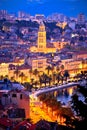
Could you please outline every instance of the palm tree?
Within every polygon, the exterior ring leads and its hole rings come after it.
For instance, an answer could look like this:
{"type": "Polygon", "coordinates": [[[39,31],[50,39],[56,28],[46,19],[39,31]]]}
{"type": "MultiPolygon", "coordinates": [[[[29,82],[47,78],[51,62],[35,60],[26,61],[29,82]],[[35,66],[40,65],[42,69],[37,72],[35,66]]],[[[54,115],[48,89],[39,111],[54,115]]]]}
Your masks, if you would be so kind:
{"type": "Polygon", "coordinates": [[[38,77],[39,72],[36,68],[33,72],[33,73],[36,77],[36,81],[37,79],[37,75],[38,77]]]}
{"type": "Polygon", "coordinates": [[[31,68],[29,71],[30,79],[31,79],[33,72],[33,70],[31,68]]]}
{"type": "Polygon", "coordinates": [[[56,78],[56,73],[54,71],[52,78],[53,84],[55,84],[56,78]]]}
{"type": "Polygon", "coordinates": [[[54,65],[52,65],[51,70],[53,74],[54,72],[54,65]]]}
{"type": "Polygon", "coordinates": [[[46,84],[48,81],[48,76],[44,73],[43,72],[42,78],[45,85],[46,88],[46,84]]]}
{"type": "Polygon", "coordinates": [[[60,68],[61,71],[64,71],[64,65],[61,65],[60,68]]]}
{"type": "Polygon", "coordinates": [[[29,91],[31,91],[32,86],[31,85],[29,82],[25,82],[24,84],[23,82],[23,86],[29,91]]]}
{"type": "Polygon", "coordinates": [[[22,71],[19,76],[20,78],[21,76],[21,81],[23,84],[25,75],[22,71]]]}
{"type": "Polygon", "coordinates": [[[59,66],[56,67],[56,72],[59,73],[60,69],[59,70],[59,66]]]}
{"type": "Polygon", "coordinates": [[[68,70],[65,70],[64,73],[65,81],[67,81],[67,78],[70,76],[68,70]]]}
{"type": "Polygon", "coordinates": [[[63,85],[64,77],[63,75],[60,75],[61,82],[63,85]]]}
{"type": "Polygon", "coordinates": [[[51,87],[51,80],[52,82],[51,74],[48,78],[49,87],[50,85],[51,87]]]}
{"type": "Polygon", "coordinates": [[[20,72],[17,67],[16,70],[15,69],[14,74],[16,75],[16,79],[17,81],[20,73],[20,72]]]}
{"type": "Polygon", "coordinates": [[[59,84],[60,78],[60,73],[58,73],[56,77],[57,81],[57,84],[59,84]]]}
{"type": "Polygon", "coordinates": [[[42,86],[43,80],[41,75],[40,77],[39,75],[39,77],[40,89],[42,86]]]}
{"type": "Polygon", "coordinates": [[[47,66],[46,70],[49,72],[47,72],[48,74],[49,76],[50,70],[52,70],[51,66],[47,66]]]}
{"type": "Polygon", "coordinates": [[[33,79],[32,77],[30,82],[33,88],[34,82],[34,77],[33,79]]]}

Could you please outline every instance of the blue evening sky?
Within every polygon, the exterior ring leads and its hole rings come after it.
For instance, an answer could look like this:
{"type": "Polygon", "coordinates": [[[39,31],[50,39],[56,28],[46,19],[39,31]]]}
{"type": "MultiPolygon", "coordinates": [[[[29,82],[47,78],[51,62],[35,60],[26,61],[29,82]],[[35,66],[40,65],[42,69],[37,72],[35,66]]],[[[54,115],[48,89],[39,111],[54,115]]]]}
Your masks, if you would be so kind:
{"type": "Polygon", "coordinates": [[[46,16],[51,14],[54,13],[62,13],[68,16],[72,16],[77,17],[77,15],[80,13],[84,13],[87,17],[87,0],[0,0],[0,10],[3,9],[9,10],[7,11],[10,13],[16,13],[16,15],[19,10],[24,11],[31,14],[31,15],[40,14],[45,14],[46,16]]]}

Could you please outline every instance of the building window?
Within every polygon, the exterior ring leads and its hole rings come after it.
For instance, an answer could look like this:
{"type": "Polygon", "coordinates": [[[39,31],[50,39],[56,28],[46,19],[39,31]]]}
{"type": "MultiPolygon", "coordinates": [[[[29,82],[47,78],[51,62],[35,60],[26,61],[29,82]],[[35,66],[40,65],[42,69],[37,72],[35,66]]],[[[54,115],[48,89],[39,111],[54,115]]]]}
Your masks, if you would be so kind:
{"type": "Polygon", "coordinates": [[[41,45],[39,45],[39,48],[43,48],[43,46],[41,45]]]}
{"type": "Polygon", "coordinates": [[[43,62],[41,61],[39,62],[37,63],[39,64],[43,64],[43,62]]]}
{"type": "Polygon", "coordinates": [[[3,97],[8,97],[8,95],[7,94],[3,94],[3,97]]]}
{"type": "Polygon", "coordinates": [[[39,43],[43,43],[43,39],[39,39],[39,43]]]}
{"type": "Polygon", "coordinates": [[[24,98],[23,97],[21,93],[20,95],[20,99],[24,98]]]}
{"type": "Polygon", "coordinates": [[[41,33],[40,32],[39,37],[43,37],[43,34],[41,33]]]}
{"type": "Polygon", "coordinates": [[[17,97],[17,95],[16,94],[12,94],[12,97],[17,97]]]}

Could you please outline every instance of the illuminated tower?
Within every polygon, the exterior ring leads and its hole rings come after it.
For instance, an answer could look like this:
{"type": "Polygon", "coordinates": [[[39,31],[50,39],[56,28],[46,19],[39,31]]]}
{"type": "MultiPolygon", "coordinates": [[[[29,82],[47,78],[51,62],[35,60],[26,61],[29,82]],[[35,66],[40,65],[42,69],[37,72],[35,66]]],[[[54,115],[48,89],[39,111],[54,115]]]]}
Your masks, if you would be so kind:
{"type": "Polygon", "coordinates": [[[45,26],[42,22],[39,27],[38,38],[38,49],[42,51],[44,51],[46,48],[46,33],[45,26]]]}
{"type": "Polygon", "coordinates": [[[42,21],[39,27],[38,35],[37,46],[38,47],[32,46],[30,49],[30,51],[33,52],[48,53],[55,53],[56,52],[56,48],[54,47],[47,47],[46,37],[46,33],[45,26],[43,22],[42,21]]]}

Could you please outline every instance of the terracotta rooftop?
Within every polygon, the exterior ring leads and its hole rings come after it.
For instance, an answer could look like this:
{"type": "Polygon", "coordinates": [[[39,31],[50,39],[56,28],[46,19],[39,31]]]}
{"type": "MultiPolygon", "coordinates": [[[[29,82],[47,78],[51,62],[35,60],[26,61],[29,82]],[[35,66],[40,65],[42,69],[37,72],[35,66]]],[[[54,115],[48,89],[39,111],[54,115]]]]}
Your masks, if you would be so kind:
{"type": "Polygon", "coordinates": [[[12,120],[11,120],[7,118],[0,118],[0,126],[8,127],[12,126],[12,120]]]}

